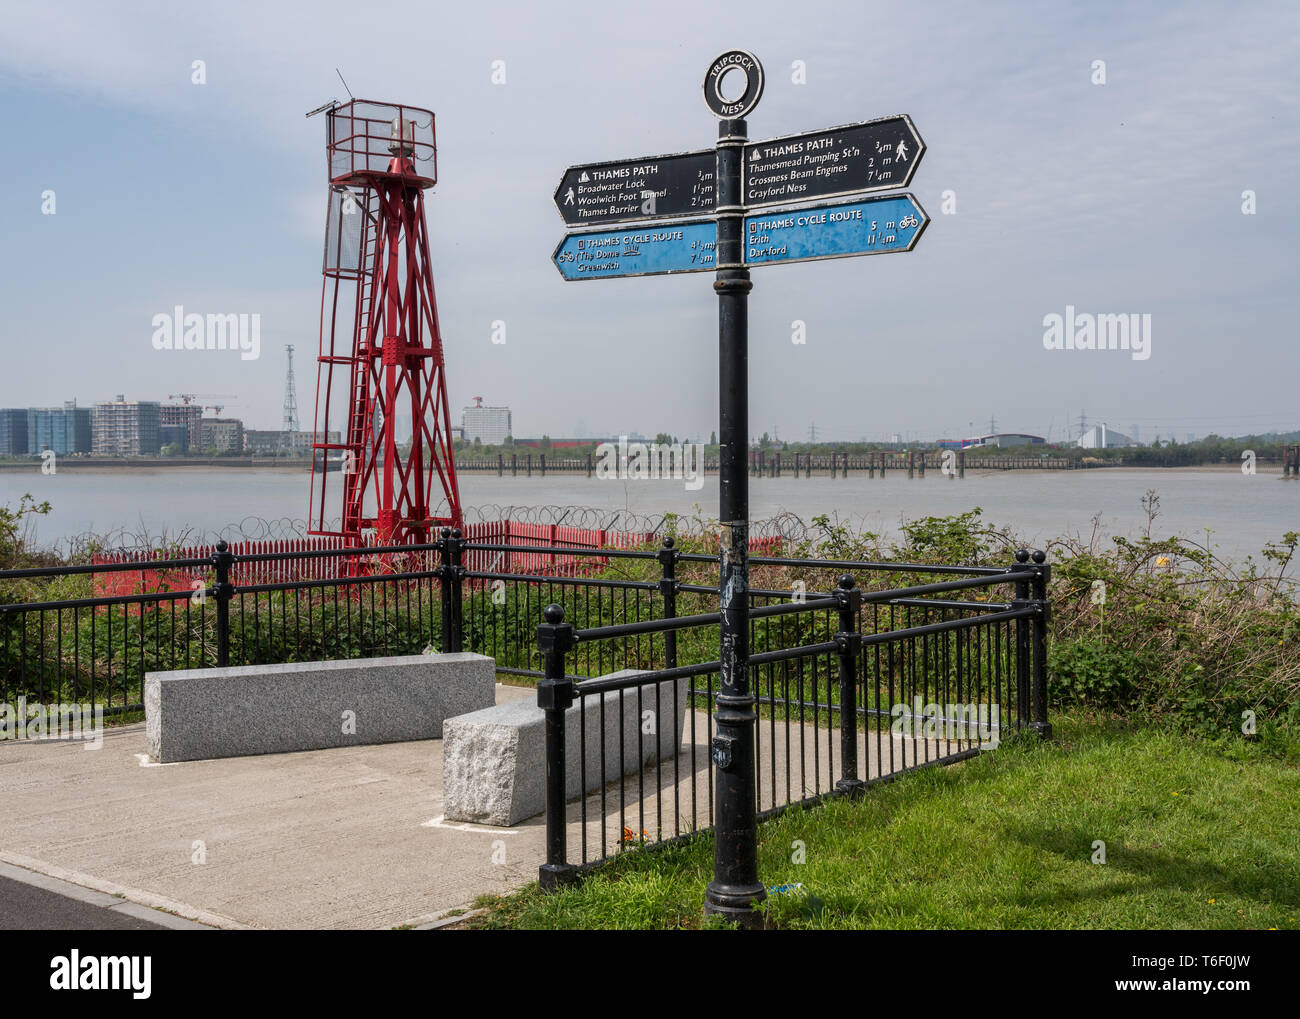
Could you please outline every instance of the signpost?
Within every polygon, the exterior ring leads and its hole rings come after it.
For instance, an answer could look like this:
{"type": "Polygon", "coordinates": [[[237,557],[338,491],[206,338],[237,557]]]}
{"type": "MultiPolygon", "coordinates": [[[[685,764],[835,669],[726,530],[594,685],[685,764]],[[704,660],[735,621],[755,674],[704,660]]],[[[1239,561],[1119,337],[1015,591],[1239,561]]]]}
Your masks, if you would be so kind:
{"type": "Polygon", "coordinates": [[[928,217],[911,194],[887,196],[856,202],[816,206],[747,216],[745,220],[745,263],[750,266],[907,251],[912,249],[928,222],[928,217]]]}
{"type": "MultiPolygon", "coordinates": [[[[930,220],[913,195],[906,194],[875,197],[861,202],[840,203],[746,215],[743,222],[744,266],[910,251],[930,220]]],[[[680,221],[661,225],[644,223],[619,230],[567,234],[557,247],[552,259],[566,281],[716,270],[718,227],[713,219],[680,221]]]]}
{"type": "Polygon", "coordinates": [[[750,207],[792,203],[907,187],[926,148],[909,117],[900,115],[817,132],[772,139],[747,145],[745,153],[745,204],[750,207]]]}
{"type": "Polygon", "coordinates": [[[926,148],[908,117],[900,115],[811,133],[749,143],[745,118],[761,99],[764,81],[761,63],[749,52],[733,49],[711,62],[702,87],[705,103],[720,121],[716,150],[569,167],[554,197],[566,225],[596,227],[627,221],[626,227],[567,234],[551,257],[565,281],[713,270],[719,311],[720,677],[710,754],[716,775],[714,877],[707,888],[705,909],[748,927],[762,922],[754,907],[767,896],[757,871],[754,735],[757,706],[749,683],[748,327],[747,310],[751,266],[910,251],[930,221],[912,194],[890,194],[839,203],[826,200],[907,187],[926,148]],[[727,84],[743,78],[743,90],[727,84]]]}
{"type": "Polygon", "coordinates": [[[698,216],[714,209],[715,153],[711,150],[569,167],[553,197],[556,205],[567,226],[597,227],[610,223],[684,216],[698,216]]]}
{"type": "Polygon", "coordinates": [[[554,254],[553,260],[566,280],[590,279],[613,276],[634,276],[714,270],[717,232],[714,220],[695,220],[664,224],[644,224],[615,231],[569,234],[561,241],[554,254]]]}

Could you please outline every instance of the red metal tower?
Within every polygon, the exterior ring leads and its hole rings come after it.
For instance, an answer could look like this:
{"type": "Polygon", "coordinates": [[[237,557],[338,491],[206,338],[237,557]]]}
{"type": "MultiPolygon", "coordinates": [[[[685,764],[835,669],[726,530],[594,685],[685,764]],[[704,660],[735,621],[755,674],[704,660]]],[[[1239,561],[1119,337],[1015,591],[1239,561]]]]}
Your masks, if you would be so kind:
{"type": "Polygon", "coordinates": [[[423,543],[435,537],[439,526],[463,526],[452,448],[444,362],[428,248],[422,192],[436,184],[436,153],[433,112],[413,107],[355,99],[328,109],[329,204],[324,262],[313,459],[309,533],[344,536],[352,545],[423,543]],[[326,512],[330,468],[341,464],[343,492],[341,523],[334,529],[326,512]],[[346,373],[346,424],[337,441],[330,441],[331,414],[337,426],[341,416],[335,392],[335,372],[346,373]],[[410,416],[411,438],[405,453],[397,430],[399,414],[410,416]]]}

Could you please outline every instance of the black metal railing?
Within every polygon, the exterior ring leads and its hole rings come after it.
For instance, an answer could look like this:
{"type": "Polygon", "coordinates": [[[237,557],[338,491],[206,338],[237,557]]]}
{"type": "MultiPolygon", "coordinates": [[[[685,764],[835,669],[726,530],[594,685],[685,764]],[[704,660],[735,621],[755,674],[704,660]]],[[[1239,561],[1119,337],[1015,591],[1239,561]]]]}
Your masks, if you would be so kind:
{"type": "MultiPolygon", "coordinates": [[[[436,542],[393,549],[387,546],[234,555],[223,541],[204,557],[0,571],[0,701],[90,699],[110,713],[142,709],[143,677],[149,671],[467,650],[491,656],[502,673],[539,678],[544,674],[534,628],[546,604],[559,603],[570,622],[590,634],[569,661],[574,674],[595,678],[619,669],[665,669],[718,657],[716,632],[704,626],[658,626],[681,613],[716,622],[717,585],[680,579],[679,567],[711,567],[717,557],[680,551],[670,537],[657,548],[596,549],[469,542],[449,529],[436,542]],[[301,579],[328,565],[331,575],[301,579]]],[[[897,587],[891,578],[913,574],[944,578],[1005,577],[1006,569],[828,561],[753,556],[755,570],[853,570],[881,590],[863,589],[863,633],[907,624],[897,614],[913,590],[897,587]],[[875,607],[892,602],[888,617],[875,607]]],[[[753,589],[752,643],[757,653],[830,638],[836,630],[833,605],[789,588],[753,589]],[[803,609],[766,612],[764,608],[801,602],[803,609]]],[[[800,700],[819,714],[828,708],[807,689],[800,700]]],[[[762,675],[769,686],[785,679],[774,663],[762,675]]]]}
{"type": "Polygon", "coordinates": [[[154,671],[420,653],[428,647],[455,647],[461,615],[454,596],[461,571],[454,542],[409,546],[233,555],[224,541],[217,544],[211,556],[0,571],[0,701],[11,703],[21,696],[36,701],[87,700],[103,706],[107,714],[142,710],[144,674],[154,671]],[[253,574],[255,565],[323,558],[343,562],[342,576],[263,583],[237,583],[241,571],[253,574]],[[137,575],[145,579],[135,591],[130,580],[137,575]]]}
{"type": "MultiPolygon", "coordinates": [[[[715,724],[720,668],[717,556],[681,551],[670,537],[658,547],[620,549],[469,542],[457,531],[444,529],[436,543],[236,555],[220,541],[209,556],[0,571],[0,703],[91,701],[109,714],[142,710],[146,672],[463,650],[490,655],[501,672],[539,679],[537,699],[546,717],[547,855],[539,880],[550,890],[634,846],[671,843],[714,827],[717,768],[731,765],[715,724]]],[[[919,767],[960,761],[1026,729],[1048,737],[1046,666],[1050,568],[1043,553],[1020,550],[1011,564],[979,567],[752,556],[747,671],[753,711],[754,819],[845,795],[919,767]]]]}
{"type": "MultiPolygon", "coordinates": [[[[503,672],[541,677],[533,630],[545,604],[559,600],[592,625],[655,617],[664,598],[662,582],[582,575],[606,569],[611,561],[654,563],[661,551],[467,542],[458,531],[446,530],[430,544],[234,554],[223,540],[202,557],[146,559],[0,571],[0,702],[86,700],[102,705],[108,714],[142,710],[144,675],[150,671],[413,654],[428,650],[470,650],[493,656],[503,672]]],[[[638,639],[587,657],[587,668],[606,672],[620,661],[629,666],[657,664],[663,644],[638,639]]]]}
{"type": "MultiPolygon", "coordinates": [[[[755,810],[758,818],[848,794],[915,768],[963,760],[1023,729],[1050,736],[1046,712],[1046,637],[1049,614],[1045,554],[1020,551],[1008,567],[977,568],[769,559],[766,563],[868,573],[884,570],[952,577],[892,589],[864,590],[847,571],[832,592],[791,599],[790,592],[760,592],[769,600],[751,610],[751,628],[779,624],[782,632],[755,646],[747,662],[756,717],[754,746],[755,810]]],[[[731,764],[713,741],[718,659],[641,671],[598,676],[574,675],[566,667],[589,644],[717,627],[717,612],[583,628],[566,621],[565,606],[549,604],[536,634],[545,674],[538,686],[538,703],[547,717],[547,859],[539,874],[543,889],[553,889],[632,846],[673,842],[713,827],[715,769],[731,764]],[[571,840],[577,843],[578,859],[567,856],[571,840]],[[579,760],[565,760],[576,746],[579,760]]],[[[681,588],[671,576],[661,583],[681,588]]]]}

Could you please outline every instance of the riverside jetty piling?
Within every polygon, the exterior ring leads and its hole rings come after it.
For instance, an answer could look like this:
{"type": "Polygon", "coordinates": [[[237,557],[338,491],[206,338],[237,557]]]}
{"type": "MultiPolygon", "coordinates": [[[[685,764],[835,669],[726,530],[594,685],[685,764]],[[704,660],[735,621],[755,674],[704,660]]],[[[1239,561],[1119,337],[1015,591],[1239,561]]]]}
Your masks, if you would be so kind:
{"type": "MultiPolygon", "coordinates": [[[[774,451],[755,449],[748,452],[747,471],[752,478],[763,479],[796,478],[805,479],[846,477],[859,474],[884,477],[887,469],[906,470],[910,478],[922,479],[935,470],[947,476],[964,477],[968,462],[966,451],[922,449],[857,452],[844,451],[824,452],[774,451]]],[[[458,472],[545,478],[555,474],[601,477],[596,468],[599,458],[590,453],[561,456],[540,454],[536,461],[530,453],[456,459],[458,472]]],[[[1064,457],[1045,456],[987,456],[972,460],[968,465],[976,469],[1005,471],[1028,470],[1077,470],[1081,465],[1064,457]]],[[[719,468],[717,455],[705,455],[703,462],[704,474],[717,475],[719,468]]],[[[1292,462],[1291,474],[1300,474],[1300,457],[1298,453],[1292,462]]]]}

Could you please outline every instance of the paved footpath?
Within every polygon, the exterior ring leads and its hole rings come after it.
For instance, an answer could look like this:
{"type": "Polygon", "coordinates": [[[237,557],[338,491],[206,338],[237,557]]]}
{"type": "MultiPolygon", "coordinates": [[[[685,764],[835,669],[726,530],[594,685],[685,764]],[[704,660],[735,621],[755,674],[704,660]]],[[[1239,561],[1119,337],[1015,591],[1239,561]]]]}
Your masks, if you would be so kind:
{"type": "MultiPolygon", "coordinates": [[[[443,820],[441,740],[422,741],[160,765],[147,760],[143,723],[107,730],[100,750],[75,742],[0,742],[0,787],[6,791],[0,818],[0,863],[21,869],[0,876],[44,875],[91,896],[97,907],[131,902],[142,919],[176,916],[217,928],[385,928],[429,925],[485,894],[503,894],[535,880],[545,852],[545,824],[540,816],[505,829],[443,820]]],[[[709,718],[700,711],[688,713],[681,755],[589,795],[568,805],[570,861],[616,852],[624,825],[658,839],[710,824],[709,718]]],[[[835,734],[821,726],[760,721],[758,786],[764,808],[829,790],[838,751],[835,734]]],[[[892,737],[888,732],[862,734],[859,775],[872,778],[934,758],[957,747],[892,737]]],[[[0,884],[0,916],[31,916],[40,899],[36,892],[0,884]]],[[[83,912],[71,904],[48,900],[51,921],[71,922],[83,912]]],[[[534,689],[497,685],[497,703],[533,697],[534,689]]]]}
{"type": "MultiPolygon", "coordinates": [[[[221,928],[387,928],[428,923],[486,893],[504,893],[532,881],[544,856],[544,824],[540,817],[508,829],[442,823],[441,741],[425,741],[163,765],[147,763],[144,724],[106,730],[101,750],[57,741],[0,743],[0,787],[6,792],[0,815],[0,861],[132,903],[221,928]]],[[[497,686],[497,702],[535,696],[533,689],[497,686]]]]}

